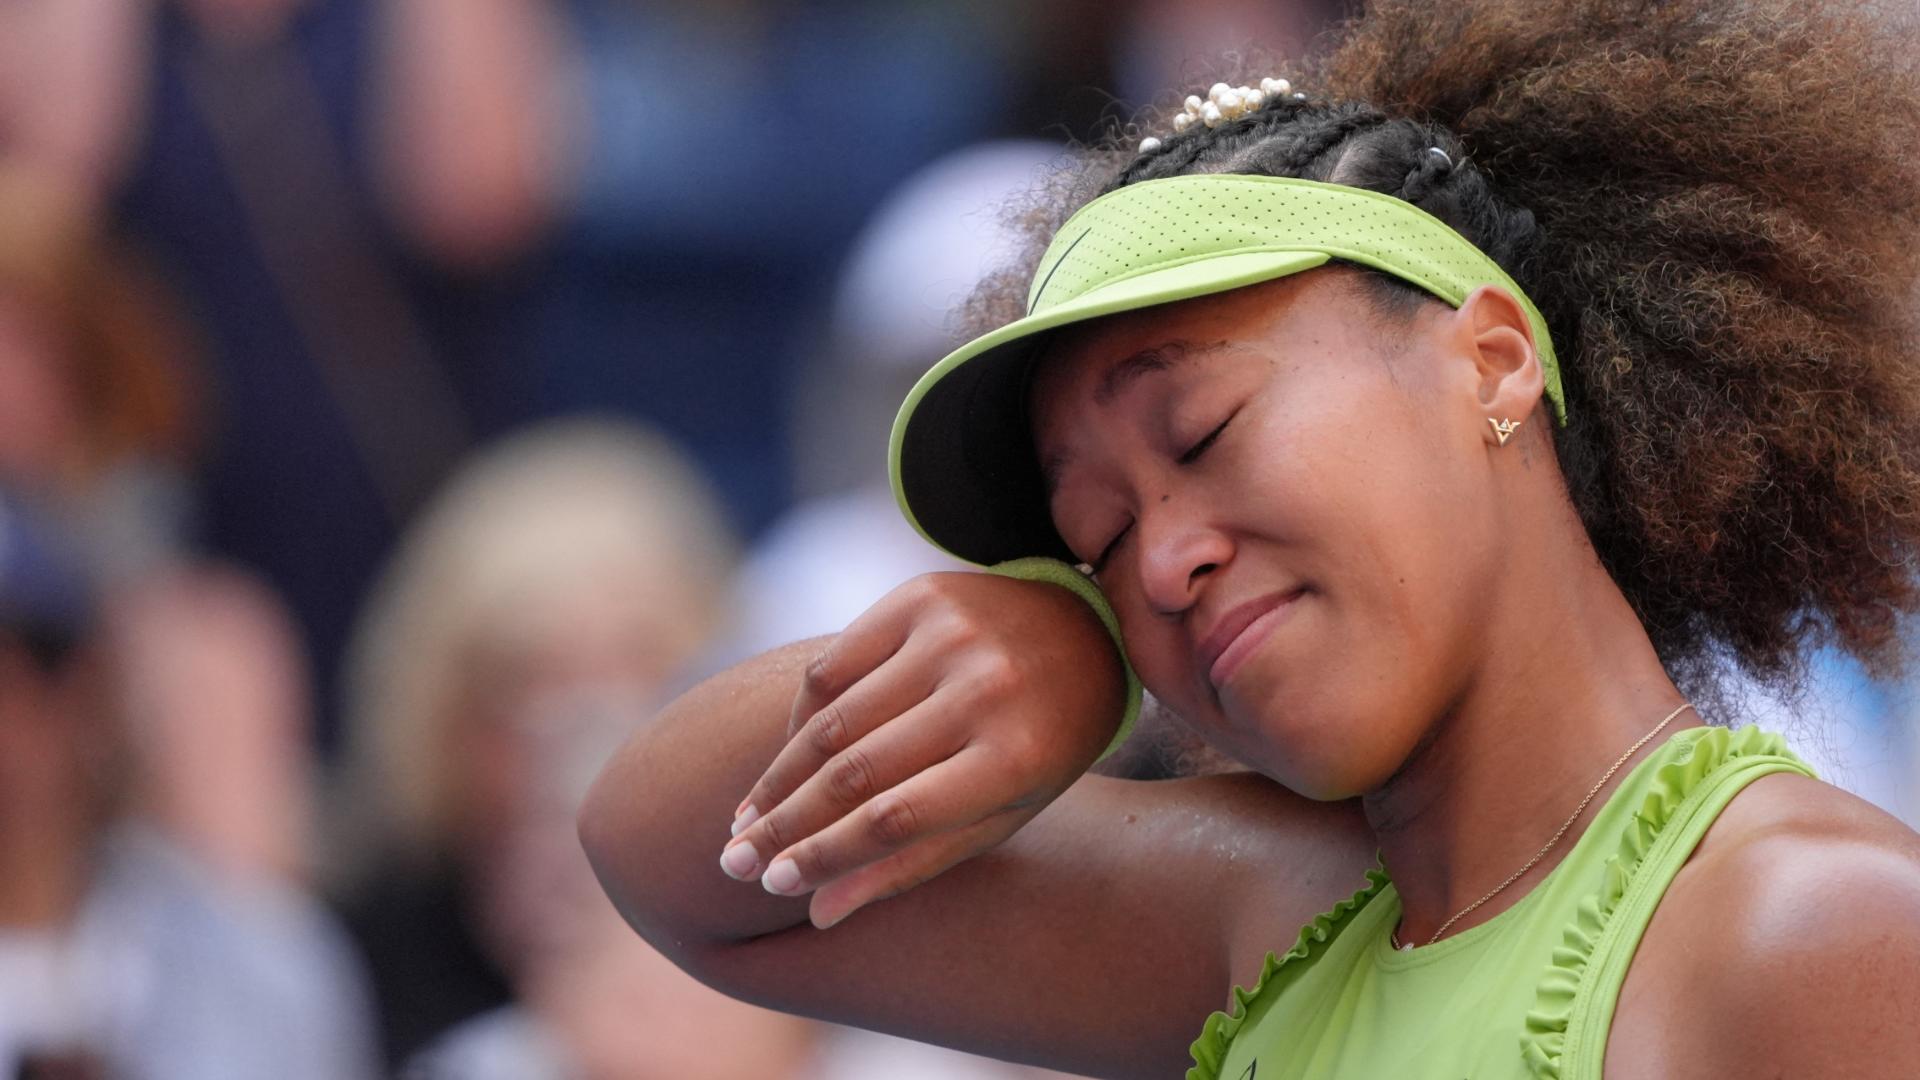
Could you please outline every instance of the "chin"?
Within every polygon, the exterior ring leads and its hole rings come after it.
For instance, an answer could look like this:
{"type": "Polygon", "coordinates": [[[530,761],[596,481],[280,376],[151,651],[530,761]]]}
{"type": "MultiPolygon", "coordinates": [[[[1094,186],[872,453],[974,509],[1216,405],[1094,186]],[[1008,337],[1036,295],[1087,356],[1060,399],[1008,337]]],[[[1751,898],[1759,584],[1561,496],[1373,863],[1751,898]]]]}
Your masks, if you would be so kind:
{"type": "Polygon", "coordinates": [[[1336,801],[1358,797],[1385,785],[1404,758],[1391,752],[1388,725],[1378,724],[1378,713],[1321,700],[1286,699],[1277,695],[1256,705],[1231,707],[1228,713],[1236,730],[1250,736],[1242,758],[1265,775],[1302,796],[1319,801],[1336,801]]]}

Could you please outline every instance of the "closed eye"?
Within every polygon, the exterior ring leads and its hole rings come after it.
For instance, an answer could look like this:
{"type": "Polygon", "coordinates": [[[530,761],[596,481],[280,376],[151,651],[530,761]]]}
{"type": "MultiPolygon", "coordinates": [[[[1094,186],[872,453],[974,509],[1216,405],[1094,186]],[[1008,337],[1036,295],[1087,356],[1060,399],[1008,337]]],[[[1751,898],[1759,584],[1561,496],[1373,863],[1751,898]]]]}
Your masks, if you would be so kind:
{"type": "MultiPolygon", "coordinates": [[[[1228,415],[1221,423],[1176,459],[1178,464],[1187,465],[1197,461],[1225,431],[1237,414],[1238,410],[1228,415]]],[[[1129,522],[1100,552],[1096,558],[1086,565],[1096,576],[1102,571],[1132,528],[1129,522]]]]}
{"type": "Polygon", "coordinates": [[[1237,414],[1233,412],[1215,428],[1176,459],[1178,464],[1185,465],[1195,462],[1206,452],[1221,435],[1237,414]]]}
{"type": "Polygon", "coordinates": [[[1117,549],[1121,542],[1131,530],[1132,526],[1130,522],[1129,525],[1122,529],[1102,550],[1093,562],[1089,564],[1091,571],[1097,575],[1102,571],[1117,549]]]}

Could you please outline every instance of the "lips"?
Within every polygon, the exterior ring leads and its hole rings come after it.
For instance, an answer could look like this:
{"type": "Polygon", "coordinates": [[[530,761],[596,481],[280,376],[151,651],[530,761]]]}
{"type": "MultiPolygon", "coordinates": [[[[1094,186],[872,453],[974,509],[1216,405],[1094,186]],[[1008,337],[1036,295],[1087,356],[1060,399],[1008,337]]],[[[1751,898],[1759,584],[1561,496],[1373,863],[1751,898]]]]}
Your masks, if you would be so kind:
{"type": "Polygon", "coordinates": [[[1258,646],[1286,612],[1287,608],[1306,591],[1303,587],[1268,594],[1243,603],[1227,611],[1204,637],[1196,649],[1196,657],[1202,670],[1208,671],[1209,680],[1217,689],[1258,646]]]}

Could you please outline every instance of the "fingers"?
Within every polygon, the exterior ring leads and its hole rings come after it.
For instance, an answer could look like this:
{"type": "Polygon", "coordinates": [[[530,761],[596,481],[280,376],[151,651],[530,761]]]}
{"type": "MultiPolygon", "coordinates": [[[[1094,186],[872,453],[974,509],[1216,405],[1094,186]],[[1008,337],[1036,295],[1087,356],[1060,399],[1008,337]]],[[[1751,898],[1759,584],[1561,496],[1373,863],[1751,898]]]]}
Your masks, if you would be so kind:
{"type": "Polygon", "coordinates": [[[800,785],[791,795],[773,804],[773,809],[743,827],[722,853],[722,866],[730,875],[747,880],[765,871],[771,858],[853,813],[917,773],[936,767],[964,746],[964,734],[957,724],[939,722],[938,714],[954,707],[955,692],[945,691],[912,706],[896,718],[890,713],[880,714],[862,738],[819,763],[808,748],[800,746],[806,735],[788,745],[802,765],[800,785]]]}
{"type": "MultiPolygon", "coordinates": [[[[913,771],[950,754],[958,745],[927,746],[911,763],[898,754],[885,755],[898,770],[890,770],[884,783],[874,785],[869,767],[879,750],[861,743],[873,733],[930,699],[934,676],[924,670],[926,657],[911,646],[886,658],[879,667],[812,713],[791,737],[749,792],[744,812],[736,815],[733,832],[737,837],[767,813],[784,808],[802,785],[831,767],[838,782],[830,790],[848,792],[835,803],[841,814],[913,771]]],[[[928,733],[918,732],[924,742],[928,733]]]]}
{"type": "Polygon", "coordinates": [[[961,862],[1006,840],[1038,811],[1031,809],[1009,809],[992,815],[972,825],[927,838],[877,862],[848,873],[816,890],[809,904],[809,916],[816,929],[828,929],[871,902],[896,896],[926,883],[961,862]]]}
{"type": "Polygon", "coordinates": [[[758,878],[769,893],[795,897],[848,878],[813,905],[816,924],[830,925],[875,897],[902,891],[1007,838],[1070,779],[1043,751],[1058,744],[1037,736],[1045,716],[1028,717],[1018,709],[1032,683],[1017,640],[996,631],[1004,612],[964,589],[986,589],[978,575],[932,575],[895,591],[849,627],[808,668],[789,717],[788,741],[742,803],[720,861],[725,872],[742,881],[758,878]]]}
{"type": "Polygon", "coordinates": [[[761,878],[764,888],[779,895],[799,895],[894,854],[921,840],[968,826],[1007,809],[1013,795],[996,755],[980,747],[971,746],[883,791],[809,835],[797,835],[783,845],[757,829],[743,833],[728,854],[757,836],[771,854],[761,878]]]}
{"type": "MultiPolygon", "coordinates": [[[[904,588],[884,598],[842,631],[808,664],[802,674],[802,684],[791,707],[787,730],[789,740],[814,715],[894,655],[908,639],[910,606],[894,599],[904,588]]],[[[733,831],[736,836],[773,802],[758,784],[735,809],[733,831]]]]}
{"type": "Polygon", "coordinates": [[[837,635],[804,671],[802,685],[795,699],[788,724],[789,739],[814,715],[893,656],[909,638],[912,604],[901,594],[910,592],[905,587],[885,597],[837,635]]]}

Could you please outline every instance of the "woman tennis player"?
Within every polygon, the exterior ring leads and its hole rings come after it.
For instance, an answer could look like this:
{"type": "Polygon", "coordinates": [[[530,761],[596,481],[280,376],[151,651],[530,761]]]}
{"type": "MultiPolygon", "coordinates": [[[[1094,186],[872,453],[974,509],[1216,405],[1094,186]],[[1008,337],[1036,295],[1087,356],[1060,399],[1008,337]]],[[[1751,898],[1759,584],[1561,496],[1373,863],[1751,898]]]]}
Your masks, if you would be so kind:
{"type": "Polygon", "coordinates": [[[1714,703],[1731,676],[1789,684],[1812,648],[1829,644],[1884,672],[1898,666],[1920,551],[1920,104],[1911,13],[1791,0],[1377,0],[1304,86],[1262,71],[1194,93],[1030,216],[1046,222],[1038,256],[975,298],[987,330],[929,371],[903,409],[890,451],[903,510],[935,545],[1003,573],[933,575],[901,587],[837,636],[763,655],[696,687],[630,740],[584,807],[582,837],[610,893],[637,931],[708,983],[757,1004],[1097,1076],[1412,1078],[1909,1077],[1920,1075],[1920,837],[1810,773],[1784,743],[1714,703]],[[1143,784],[1085,775],[1125,713],[1138,681],[1250,772],[1143,784]]]}

